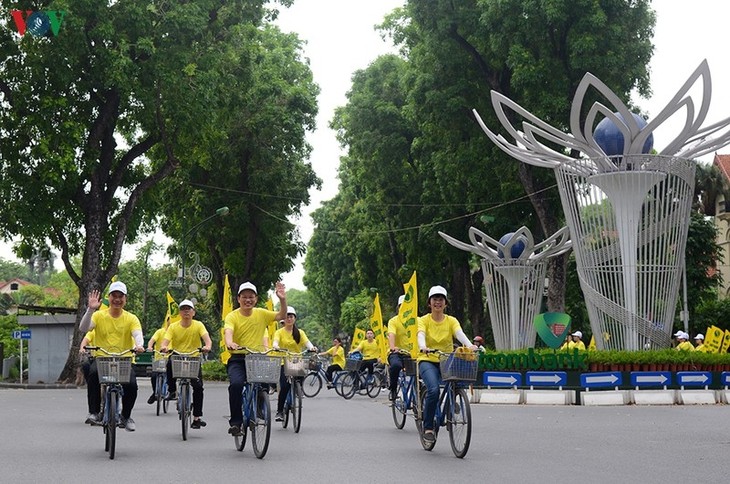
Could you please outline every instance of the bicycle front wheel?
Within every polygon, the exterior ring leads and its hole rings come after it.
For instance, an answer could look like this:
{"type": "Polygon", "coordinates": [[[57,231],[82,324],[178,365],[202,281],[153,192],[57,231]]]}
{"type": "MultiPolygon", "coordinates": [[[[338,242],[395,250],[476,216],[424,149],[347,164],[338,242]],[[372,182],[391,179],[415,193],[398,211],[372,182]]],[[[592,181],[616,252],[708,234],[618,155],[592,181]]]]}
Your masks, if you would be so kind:
{"type": "Polygon", "coordinates": [[[265,455],[267,451],[269,443],[271,426],[271,417],[269,403],[269,395],[264,391],[260,389],[257,393],[257,405],[253,413],[254,417],[249,424],[251,428],[252,444],[254,452],[257,458],[262,459],[265,455]]]}
{"type": "Polygon", "coordinates": [[[115,455],[116,435],[117,427],[118,403],[117,394],[113,392],[109,392],[108,394],[107,411],[107,417],[105,430],[106,434],[106,446],[108,449],[110,459],[114,459],[115,455]]]}
{"type": "Polygon", "coordinates": [[[161,374],[158,374],[156,380],[155,388],[156,406],[156,415],[159,416],[162,405],[162,402],[164,398],[163,391],[163,383],[161,374]]]}
{"type": "Polygon", "coordinates": [[[381,384],[382,386],[381,377],[375,373],[367,377],[367,382],[366,387],[368,396],[371,398],[376,398],[379,394],[381,390],[381,384]]]}
{"type": "Polygon", "coordinates": [[[338,378],[339,387],[339,391],[343,398],[347,399],[351,399],[354,395],[359,385],[359,379],[356,372],[350,372],[338,378]]]}
{"type": "Polygon", "coordinates": [[[453,388],[453,402],[448,406],[447,425],[452,450],[455,456],[462,459],[468,451],[470,443],[471,431],[472,426],[470,404],[465,389],[461,388],[453,388]]]}
{"type": "Polygon", "coordinates": [[[322,379],[318,372],[310,372],[304,379],[302,383],[302,387],[303,395],[309,398],[316,397],[320,391],[323,385],[322,379]]]}
{"type": "Polygon", "coordinates": [[[405,394],[405,388],[401,381],[397,390],[396,397],[391,403],[391,407],[393,419],[395,425],[397,429],[403,429],[405,424],[406,418],[407,408],[406,403],[403,397],[405,394]]]}
{"type": "Polygon", "coordinates": [[[295,433],[299,432],[301,425],[302,399],[303,401],[301,382],[298,380],[294,380],[292,387],[293,392],[292,405],[292,409],[293,425],[295,433]]]}
{"type": "Polygon", "coordinates": [[[189,383],[184,382],[179,386],[178,403],[178,407],[179,417],[181,421],[182,435],[183,441],[186,441],[191,418],[190,405],[190,390],[189,383]]]}
{"type": "MultiPolygon", "coordinates": [[[[425,405],[426,394],[427,392],[425,385],[421,385],[419,394],[418,410],[413,413],[417,414],[416,419],[416,424],[419,435],[419,439],[424,450],[431,451],[435,445],[436,441],[428,441],[424,439],[423,414],[423,409],[425,405]]],[[[439,427],[435,424],[433,428],[435,438],[437,436],[439,427]]]]}

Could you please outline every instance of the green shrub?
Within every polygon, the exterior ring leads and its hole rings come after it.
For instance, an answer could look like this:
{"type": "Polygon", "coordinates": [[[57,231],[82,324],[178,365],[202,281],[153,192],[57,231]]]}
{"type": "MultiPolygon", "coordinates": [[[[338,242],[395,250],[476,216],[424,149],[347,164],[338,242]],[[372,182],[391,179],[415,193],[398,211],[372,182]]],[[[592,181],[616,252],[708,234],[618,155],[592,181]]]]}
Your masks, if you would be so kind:
{"type": "Polygon", "coordinates": [[[226,381],[228,378],[226,367],[218,360],[204,361],[202,365],[203,376],[204,380],[215,381],[226,381]]]}

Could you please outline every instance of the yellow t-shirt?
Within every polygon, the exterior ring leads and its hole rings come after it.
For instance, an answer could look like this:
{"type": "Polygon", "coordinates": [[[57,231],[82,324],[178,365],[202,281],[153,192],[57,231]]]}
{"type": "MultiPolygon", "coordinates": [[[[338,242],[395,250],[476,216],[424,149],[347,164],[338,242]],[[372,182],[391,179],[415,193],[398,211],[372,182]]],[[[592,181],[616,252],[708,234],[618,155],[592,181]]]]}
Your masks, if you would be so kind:
{"type": "Polygon", "coordinates": [[[201,346],[202,339],[208,332],[203,323],[197,320],[192,320],[190,326],[184,328],[180,321],[174,323],[169,326],[163,338],[170,341],[176,351],[183,353],[189,353],[194,351],[201,346]]]}
{"type": "MultiPolygon", "coordinates": [[[[151,339],[155,341],[153,348],[154,349],[159,351],[162,341],[164,338],[166,331],[163,326],[154,333],[151,339]]],[[[154,353],[154,360],[159,360],[165,358],[164,356],[158,353],[154,353]]],[[[168,349],[172,349],[172,345],[168,345],[168,349]]]]}
{"type": "MultiPolygon", "coordinates": [[[[453,352],[453,346],[454,336],[461,328],[459,321],[454,317],[446,314],[444,320],[438,322],[434,321],[430,313],[418,318],[418,333],[425,332],[426,342],[426,346],[431,349],[435,349],[447,353],[453,352]]],[[[430,361],[436,363],[440,362],[438,354],[428,353],[430,354],[420,354],[417,361],[430,361]]]]}
{"type": "Polygon", "coordinates": [[[380,355],[380,349],[378,344],[375,338],[371,343],[366,339],[359,344],[353,351],[360,351],[363,355],[363,360],[377,359],[380,355]]]}
{"type": "Polygon", "coordinates": [[[408,348],[410,342],[408,336],[407,331],[400,318],[396,315],[388,321],[387,332],[389,334],[395,334],[395,346],[402,349],[408,348]]]}
{"type": "Polygon", "coordinates": [[[299,329],[300,337],[300,342],[296,343],[291,332],[288,331],[284,328],[280,328],[274,333],[273,344],[280,348],[288,350],[288,351],[297,353],[302,352],[306,347],[306,343],[310,341],[303,330],[299,329]]]}
{"type": "MultiPolygon", "coordinates": [[[[139,319],[133,314],[123,310],[121,315],[117,318],[112,317],[108,310],[98,310],[92,315],[91,319],[94,324],[95,338],[95,345],[113,352],[118,352],[129,349],[133,346],[134,339],[131,332],[139,329],[140,333],[142,329],[139,319]]],[[[129,357],[133,357],[130,353],[129,357]]]]}
{"type": "MultiPolygon", "coordinates": [[[[86,333],[84,337],[88,342],[87,342],[86,346],[96,346],[94,341],[95,339],[95,332],[96,331],[92,330],[86,333]]],[[[92,351],[90,352],[92,356],[96,356],[96,351],[92,351]]]]}
{"type": "Polygon", "coordinates": [[[343,370],[345,367],[345,363],[344,348],[341,346],[337,347],[333,346],[325,352],[332,356],[332,365],[339,365],[343,370]]]}
{"type": "Polygon", "coordinates": [[[676,350],[681,351],[694,351],[695,349],[693,345],[688,341],[685,341],[677,345],[676,350]]]}
{"type": "Polygon", "coordinates": [[[571,341],[569,345],[569,349],[577,349],[580,351],[585,351],[586,349],[584,342],[580,340],[576,342],[572,341],[571,341]]]}
{"type": "MultiPolygon", "coordinates": [[[[264,349],[263,345],[263,341],[269,322],[275,319],[277,312],[267,310],[260,308],[253,308],[251,316],[243,316],[238,309],[230,312],[225,318],[224,329],[229,329],[233,330],[232,340],[240,346],[244,346],[258,351],[264,349]]],[[[245,354],[246,350],[232,350],[231,354],[245,354]]]]}

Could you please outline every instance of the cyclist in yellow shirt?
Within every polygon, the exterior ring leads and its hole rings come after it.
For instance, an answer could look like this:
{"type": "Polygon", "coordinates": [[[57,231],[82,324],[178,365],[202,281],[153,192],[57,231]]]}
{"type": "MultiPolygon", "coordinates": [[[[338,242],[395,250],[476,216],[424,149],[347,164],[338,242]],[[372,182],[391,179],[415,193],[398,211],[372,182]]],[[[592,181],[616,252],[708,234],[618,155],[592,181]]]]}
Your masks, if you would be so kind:
{"type": "Polygon", "coordinates": [[[389,349],[388,359],[390,383],[389,400],[393,401],[395,399],[398,386],[398,377],[404,365],[403,359],[407,357],[399,353],[399,350],[407,347],[408,343],[408,335],[405,327],[398,313],[400,307],[404,301],[405,295],[399,296],[396,308],[396,314],[388,321],[387,330],[389,349]]]}
{"type": "MultiPolygon", "coordinates": [[[[108,294],[109,306],[108,310],[98,310],[101,305],[100,290],[94,290],[90,291],[87,304],[87,308],[79,324],[79,329],[85,332],[95,328],[95,345],[107,350],[117,352],[129,349],[130,341],[134,341],[134,351],[140,353],[144,351],[142,329],[139,319],[133,314],[124,310],[127,300],[127,289],[125,284],[119,281],[115,281],[110,285],[108,294]]],[[[122,423],[127,431],[135,431],[136,427],[134,420],[130,417],[137,397],[138,387],[133,366],[130,372],[130,383],[123,384],[122,411],[122,423]]],[[[88,384],[91,400],[92,412],[89,417],[92,424],[99,421],[98,415],[101,403],[99,378],[95,360],[90,367],[88,384]]]]}
{"type": "Polygon", "coordinates": [[[341,339],[338,337],[333,337],[333,346],[326,351],[318,354],[322,356],[328,355],[332,357],[332,364],[325,370],[325,374],[328,381],[327,386],[332,389],[333,372],[338,371],[343,371],[345,364],[345,357],[341,339]]]}
{"type": "MultiPolygon", "coordinates": [[[[288,306],[285,322],[283,327],[277,330],[274,334],[272,346],[275,349],[284,349],[294,353],[301,353],[304,348],[311,351],[317,350],[312,344],[304,331],[299,329],[296,324],[296,311],[294,307],[288,306]]],[[[284,372],[284,367],[282,366],[280,375],[278,400],[275,421],[283,421],[283,410],[285,402],[291,386],[288,381],[284,372]]]]}
{"type": "Polygon", "coordinates": [[[438,285],[430,288],[428,298],[428,305],[430,313],[419,318],[417,335],[419,348],[423,353],[418,357],[420,375],[427,388],[423,409],[423,416],[424,440],[435,442],[435,435],[433,430],[435,413],[439,395],[439,388],[441,377],[438,354],[430,353],[433,349],[450,354],[453,350],[453,343],[454,337],[465,346],[476,352],[477,347],[473,345],[463,331],[458,320],[452,316],[446,314],[445,310],[448,303],[446,289],[438,285]]]}
{"type": "MultiPolygon", "coordinates": [[[[160,351],[161,344],[165,334],[166,330],[163,326],[157,330],[149,340],[147,346],[147,351],[152,352],[156,349],[160,351]]],[[[156,400],[155,392],[156,386],[157,373],[153,371],[151,375],[152,394],[147,401],[148,404],[153,404],[156,400]]],[[[158,354],[154,354],[154,360],[158,360],[164,358],[164,356],[158,354]]]]}
{"type": "MultiPolygon", "coordinates": [[[[186,299],[179,304],[180,320],[170,325],[166,332],[162,341],[160,351],[164,353],[169,351],[171,344],[176,351],[183,353],[195,352],[200,346],[202,340],[203,344],[202,352],[207,353],[212,349],[212,342],[208,332],[203,323],[193,319],[195,312],[193,301],[186,299]]],[[[203,389],[202,364],[197,379],[191,379],[190,383],[193,389],[193,420],[190,425],[192,429],[198,429],[206,426],[206,422],[201,419],[202,415],[204,390],[203,389]]],[[[168,358],[167,367],[167,376],[169,384],[171,399],[177,398],[176,391],[176,383],[172,373],[172,361],[168,358]]]]}
{"type": "Polygon", "coordinates": [[[258,296],[256,286],[250,282],[244,282],[239,287],[237,298],[240,307],[226,315],[224,326],[224,335],[226,346],[231,353],[227,366],[227,370],[229,378],[229,399],[230,415],[228,433],[235,436],[241,435],[241,425],[243,421],[242,406],[242,393],[243,387],[246,382],[245,359],[245,352],[242,348],[246,347],[257,350],[267,350],[269,345],[267,333],[267,329],[270,322],[285,319],[287,306],[285,285],[280,282],[276,282],[276,294],[280,302],[280,308],[278,312],[256,307],[258,296]]]}
{"type": "Polygon", "coordinates": [[[380,349],[378,344],[374,339],[374,334],[373,330],[368,329],[366,333],[366,339],[361,342],[356,348],[350,351],[350,354],[357,352],[362,353],[363,357],[361,368],[367,369],[370,376],[373,373],[375,364],[380,361],[380,349]]]}

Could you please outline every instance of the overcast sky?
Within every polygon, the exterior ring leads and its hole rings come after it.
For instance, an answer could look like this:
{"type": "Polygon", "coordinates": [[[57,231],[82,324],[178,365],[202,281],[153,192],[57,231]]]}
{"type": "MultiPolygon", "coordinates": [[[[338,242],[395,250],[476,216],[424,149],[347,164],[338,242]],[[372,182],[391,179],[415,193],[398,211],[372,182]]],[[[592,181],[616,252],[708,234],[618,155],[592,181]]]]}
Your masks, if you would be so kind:
{"type": "MultiPolygon", "coordinates": [[[[309,141],[313,148],[311,161],[315,170],[324,183],[322,191],[311,191],[312,202],[301,219],[297,221],[303,240],[308,241],[313,231],[309,213],[336,194],[338,182],[335,177],[341,151],[333,133],[328,127],[335,108],[345,104],[345,94],[350,87],[351,74],[356,70],[366,68],[378,55],[395,50],[374,29],[386,13],[402,4],[401,0],[295,0],[294,6],[283,10],[277,23],[284,30],[297,32],[306,43],[305,54],[310,60],[315,79],[321,89],[316,132],[309,135],[309,141]]],[[[662,0],[653,3],[657,18],[654,41],[655,51],[651,64],[651,81],[653,92],[651,99],[634,100],[650,117],[657,114],[671,98],[703,59],[707,58],[711,70],[714,91],[707,124],[730,116],[730,64],[727,60],[726,45],[727,21],[730,10],[730,2],[719,0],[696,0],[689,2],[662,0]]],[[[654,133],[655,148],[662,148],[679,128],[676,122],[654,133]]],[[[287,287],[304,289],[302,282],[303,270],[299,259],[296,269],[283,278],[287,287]]],[[[0,244],[0,258],[13,259],[9,244],[0,244]]],[[[124,258],[134,257],[134,249],[125,250],[124,258]]],[[[711,161],[712,155],[703,157],[703,161],[711,161]]]]}

